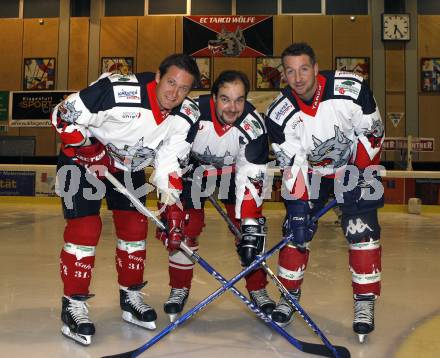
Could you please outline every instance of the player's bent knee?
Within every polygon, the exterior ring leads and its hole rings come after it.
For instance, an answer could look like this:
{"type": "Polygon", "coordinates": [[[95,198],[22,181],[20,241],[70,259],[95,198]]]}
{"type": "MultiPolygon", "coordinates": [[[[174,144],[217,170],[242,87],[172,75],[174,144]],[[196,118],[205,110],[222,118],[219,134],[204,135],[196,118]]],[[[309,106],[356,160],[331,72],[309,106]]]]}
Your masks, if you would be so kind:
{"type": "Polygon", "coordinates": [[[65,228],[64,235],[64,241],[67,243],[71,243],[77,245],[92,246],[96,246],[99,240],[102,228],[102,223],[101,219],[97,214],[92,216],[88,216],[71,219],[67,219],[67,224],[65,228]]]}
{"type": "Polygon", "coordinates": [[[341,226],[344,234],[349,244],[354,244],[369,241],[376,241],[380,239],[380,227],[377,216],[377,212],[378,211],[374,210],[369,212],[356,215],[351,215],[343,214],[341,222],[341,226]]]}
{"type": "Polygon", "coordinates": [[[184,232],[184,236],[191,238],[195,238],[199,236],[201,233],[205,225],[204,222],[204,211],[201,209],[196,209],[190,208],[192,209],[188,209],[189,218],[187,222],[185,223],[184,232]]]}
{"type": "Polygon", "coordinates": [[[113,216],[116,233],[118,238],[126,241],[138,241],[146,239],[148,223],[145,216],[136,211],[113,210],[113,216]]]}

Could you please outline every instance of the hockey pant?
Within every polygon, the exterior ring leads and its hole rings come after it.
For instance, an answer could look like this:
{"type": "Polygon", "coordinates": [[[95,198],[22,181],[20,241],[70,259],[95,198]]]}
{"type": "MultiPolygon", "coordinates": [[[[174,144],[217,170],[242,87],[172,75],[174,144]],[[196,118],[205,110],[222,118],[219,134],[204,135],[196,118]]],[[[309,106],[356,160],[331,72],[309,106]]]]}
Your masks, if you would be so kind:
{"type": "MultiPolygon", "coordinates": [[[[170,281],[169,283],[172,288],[191,288],[191,283],[193,275],[194,264],[182,251],[178,250],[169,254],[169,271],[170,281]]],[[[194,251],[198,251],[198,237],[201,233],[205,225],[204,222],[204,213],[203,209],[192,209],[188,209],[189,218],[186,223],[184,229],[185,243],[194,251]]],[[[246,288],[250,291],[258,290],[264,288],[267,284],[266,275],[263,269],[260,268],[252,272],[245,277],[246,281],[246,288]]],[[[239,222],[235,218],[235,212],[234,205],[229,204],[225,204],[228,215],[235,224],[239,226],[239,222]]]]}

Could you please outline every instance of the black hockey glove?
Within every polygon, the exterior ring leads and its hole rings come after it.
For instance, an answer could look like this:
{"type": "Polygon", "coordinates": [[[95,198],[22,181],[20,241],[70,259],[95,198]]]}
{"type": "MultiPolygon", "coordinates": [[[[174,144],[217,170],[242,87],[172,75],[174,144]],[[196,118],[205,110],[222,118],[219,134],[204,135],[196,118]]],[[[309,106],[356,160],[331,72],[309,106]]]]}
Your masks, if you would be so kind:
{"type": "Polygon", "coordinates": [[[306,243],[311,241],[317,229],[317,223],[310,222],[310,206],[307,201],[297,200],[291,200],[286,202],[287,214],[283,226],[283,236],[293,235],[292,236],[291,242],[300,249],[305,249],[306,243]]]}
{"type": "Polygon", "coordinates": [[[265,242],[267,230],[265,223],[266,223],[266,217],[261,217],[257,219],[253,218],[246,218],[241,220],[241,229],[242,235],[241,239],[237,244],[237,251],[240,258],[243,266],[249,266],[255,259],[257,255],[261,254],[264,250],[265,246],[265,242]]]}

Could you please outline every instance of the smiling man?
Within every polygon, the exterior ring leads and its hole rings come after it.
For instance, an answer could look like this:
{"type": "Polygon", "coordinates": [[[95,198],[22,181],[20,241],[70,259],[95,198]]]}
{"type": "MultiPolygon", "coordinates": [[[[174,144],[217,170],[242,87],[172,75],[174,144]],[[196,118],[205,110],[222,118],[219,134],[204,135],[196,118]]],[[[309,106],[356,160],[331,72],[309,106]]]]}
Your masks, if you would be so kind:
{"type": "MultiPolygon", "coordinates": [[[[307,43],[295,43],[286,48],[282,54],[283,74],[288,84],[268,108],[267,126],[273,149],[283,173],[283,195],[286,213],[283,229],[285,235],[292,235],[291,243],[280,251],[278,276],[294,297],[300,299],[301,287],[309,256],[309,244],[317,228],[310,220],[324,205],[332,194],[337,196],[342,212],[341,226],[349,247],[349,263],[352,279],[354,302],[354,315],[353,328],[362,343],[364,336],[374,330],[374,302],[380,293],[381,265],[380,228],[376,210],[383,205],[383,188],[376,174],[384,135],[384,129],[376,103],[370,90],[363,78],[352,73],[339,71],[326,71],[320,72],[313,49],[307,43]]],[[[282,297],[271,317],[280,325],[287,325],[293,318],[294,308],[282,297]]]]}
{"type": "MultiPolygon", "coordinates": [[[[68,201],[64,196],[62,202],[66,226],[64,232],[64,245],[60,255],[60,272],[64,287],[61,318],[63,322],[62,333],[84,345],[89,345],[96,328],[89,318],[86,302],[91,296],[89,290],[95,258],[95,253],[102,227],[100,215],[101,199],[105,195],[108,208],[112,211],[117,239],[116,260],[122,318],[126,321],[148,329],[154,329],[157,316],[155,310],[143,301],[141,290],[145,285],[143,277],[146,253],[147,220],[131,204],[123,194],[115,190],[103,174],[103,170],[108,170],[127,186],[135,189],[146,185],[144,167],[153,165],[155,169],[152,181],[159,191],[161,200],[166,202],[164,214],[173,226],[169,227],[173,242],[177,244],[182,238],[183,212],[174,201],[181,192],[180,160],[189,155],[190,145],[188,136],[199,116],[198,106],[187,96],[195,83],[199,81],[200,73],[194,60],[189,55],[175,54],[163,59],[156,73],[145,73],[123,75],[107,73],[88,87],[70,96],[55,108],[52,115],[52,123],[60,137],[62,145],[58,163],[58,182],[61,186],[61,191],[66,191],[70,186],[78,190],[68,201]],[[89,194],[96,191],[102,191],[102,196],[98,198],[89,194]],[[97,172],[97,178],[92,177],[88,172],[97,172]]],[[[147,191],[143,190],[141,200],[144,204],[147,191]]]]}
{"type": "MultiPolygon", "coordinates": [[[[249,265],[263,249],[266,234],[265,219],[262,213],[263,195],[262,191],[266,174],[268,155],[268,143],[265,125],[259,113],[246,99],[249,91],[249,82],[245,74],[238,71],[229,70],[221,73],[215,81],[210,95],[203,95],[196,99],[201,112],[198,128],[194,135],[191,153],[191,161],[196,172],[204,179],[199,182],[201,188],[195,183],[198,179],[197,175],[192,176],[194,181],[185,181],[181,200],[187,212],[189,220],[185,223],[184,232],[186,244],[194,250],[198,249],[198,237],[202,232],[204,224],[204,204],[207,197],[199,191],[212,192],[211,184],[219,186],[220,197],[225,205],[229,217],[242,229],[243,237],[237,244],[237,250],[243,265],[249,265]]],[[[169,297],[163,308],[173,322],[180,313],[189,295],[193,273],[194,263],[181,251],[169,246],[165,233],[158,232],[158,238],[166,242],[169,250],[169,268],[171,292],[169,297]]],[[[270,299],[265,288],[267,284],[265,273],[261,268],[246,276],[246,286],[253,301],[269,315],[275,306],[275,302],[270,299]]]]}

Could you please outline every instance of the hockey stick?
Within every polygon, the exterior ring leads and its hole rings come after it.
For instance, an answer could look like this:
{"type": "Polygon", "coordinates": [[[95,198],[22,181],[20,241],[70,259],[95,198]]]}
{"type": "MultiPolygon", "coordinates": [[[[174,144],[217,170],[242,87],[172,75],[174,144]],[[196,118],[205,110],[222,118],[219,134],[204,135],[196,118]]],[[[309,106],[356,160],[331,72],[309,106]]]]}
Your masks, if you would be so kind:
{"type": "MultiPolygon", "coordinates": [[[[262,267],[273,281],[279,290],[284,296],[295,308],[307,324],[326,346],[320,346],[323,348],[328,347],[326,348],[334,352],[334,350],[347,349],[343,347],[334,347],[323,333],[304,310],[297,300],[296,300],[284,286],[270,268],[265,261],[262,261],[262,267]]],[[[224,211],[211,194],[208,199],[214,207],[226,222],[229,228],[237,238],[241,238],[242,234],[234,224],[228,215],[224,211]]],[[[316,214],[311,220],[314,223],[323,215],[337,204],[336,200],[333,200],[316,214]]],[[[313,354],[319,354],[318,352],[313,354]]]]}
{"type": "MultiPolygon", "coordinates": [[[[128,352],[107,357],[136,357],[154,344],[189,318],[194,315],[218,297],[228,289],[231,288],[234,293],[245,302],[248,307],[253,311],[263,320],[270,325],[288,340],[292,344],[300,350],[304,352],[326,356],[332,356],[344,358],[350,356],[349,352],[343,347],[336,347],[331,346],[332,350],[321,345],[302,342],[289,335],[286,331],[277,325],[232,285],[260,265],[262,261],[273,255],[277,251],[286,245],[290,241],[289,237],[285,238],[267,253],[256,260],[246,269],[241,272],[228,282],[228,281],[214,270],[208,263],[182,243],[181,247],[193,260],[197,262],[224,285],[182,316],[176,321],[168,326],[144,345],[135,350],[128,352]]],[[[158,223],[158,226],[162,228],[163,224],[145,207],[115,178],[109,172],[106,175],[115,187],[128,197],[139,211],[148,217],[157,219],[153,221],[158,223]]]]}

